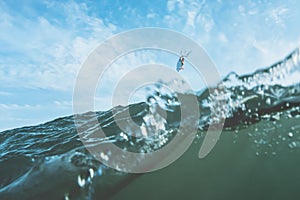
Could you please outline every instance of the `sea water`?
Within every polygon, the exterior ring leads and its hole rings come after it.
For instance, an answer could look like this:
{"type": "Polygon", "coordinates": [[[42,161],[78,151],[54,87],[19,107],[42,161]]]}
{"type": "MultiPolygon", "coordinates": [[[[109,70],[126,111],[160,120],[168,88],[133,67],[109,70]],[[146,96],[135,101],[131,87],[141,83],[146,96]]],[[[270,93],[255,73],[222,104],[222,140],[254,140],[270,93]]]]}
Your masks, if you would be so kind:
{"type": "MultiPolygon", "coordinates": [[[[216,88],[208,88],[200,92],[174,93],[163,92],[157,87],[149,94],[148,101],[126,106],[119,106],[107,111],[91,112],[59,118],[43,124],[4,131],[0,133],[0,199],[191,199],[295,199],[299,197],[300,175],[299,171],[300,159],[300,83],[299,79],[300,65],[299,49],[297,49],[283,60],[269,67],[243,77],[231,72],[216,88]],[[183,126],[183,134],[189,134],[189,120],[180,118],[180,108],[188,105],[182,105],[179,98],[192,94],[198,101],[200,114],[197,134],[192,144],[180,158],[163,169],[147,173],[128,173],[113,169],[103,164],[91,154],[82,143],[81,138],[86,138],[89,145],[102,145],[111,143],[127,151],[142,153],[151,152],[166,147],[178,133],[179,126],[183,126]],[[203,159],[198,159],[198,153],[209,126],[220,123],[221,119],[225,119],[223,130],[217,143],[209,154],[203,159]],[[107,136],[103,138],[97,136],[100,127],[107,136]],[[94,115],[97,119],[97,124],[90,122],[94,115]],[[121,122],[126,130],[117,127],[121,122]],[[78,134],[78,127],[82,131],[78,134]]],[[[98,154],[103,159],[108,161],[114,156],[107,150],[98,154]]]]}

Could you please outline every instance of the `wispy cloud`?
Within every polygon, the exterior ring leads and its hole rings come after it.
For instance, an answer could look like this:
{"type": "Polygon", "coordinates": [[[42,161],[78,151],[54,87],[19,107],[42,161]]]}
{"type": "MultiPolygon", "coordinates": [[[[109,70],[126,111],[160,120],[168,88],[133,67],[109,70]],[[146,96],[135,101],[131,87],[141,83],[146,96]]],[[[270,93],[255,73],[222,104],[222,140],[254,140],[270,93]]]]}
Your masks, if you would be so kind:
{"type": "Polygon", "coordinates": [[[13,93],[2,91],[0,91],[0,96],[11,96],[12,94],[13,93]]]}
{"type": "Polygon", "coordinates": [[[187,22],[186,23],[188,26],[195,27],[195,18],[197,13],[194,11],[190,11],[188,12],[187,13],[187,22]]]}
{"type": "Polygon", "coordinates": [[[0,26],[1,31],[0,36],[0,43],[2,47],[5,46],[5,50],[0,48],[0,55],[1,59],[0,63],[1,79],[7,85],[27,87],[50,88],[61,90],[70,90],[73,86],[74,79],[79,68],[90,52],[94,48],[102,41],[113,33],[116,28],[114,25],[105,23],[99,18],[88,15],[87,7],[84,3],[80,4],[71,1],[67,3],[47,3],[44,9],[49,12],[55,12],[59,15],[63,15],[60,19],[48,17],[47,12],[43,15],[38,15],[33,18],[28,18],[21,13],[17,14],[13,11],[9,5],[5,5],[0,9],[2,22],[0,26]]]}
{"type": "Polygon", "coordinates": [[[37,103],[39,104],[33,104],[11,103],[0,103],[0,110],[1,114],[0,117],[0,131],[18,127],[33,125],[51,120],[60,116],[64,116],[71,113],[72,107],[71,101],[58,100],[53,102],[47,102],[43,104],[37,103]]]}
{"type": "Polygon", "coordinates": [[[214,20],[211,16],[211,8],[208,8],[208,4],[205,0],[201,1],[189,0],[169,0],[167,3],[168,12],[164,18],[165,22],[169,27],[178,29],[182,32],[190,36],[199,38],[203,42],[209,41],[210,37],[211,31],[215,24],[214,20]]]}
{"type": "Polygon", "coordinates": [[[148,13],[146,17],[149,19],[152,19],[156,17],[158,15],[156,13],[150,12],[152,13],[148,13]]]}
{"type": "Polygon", "coordinates": [[[71,108],[72,106],[72,101],[63,101],[65,100],[61,101],[56,100],[55,102],[54,100],[54,105],[61,108],[62,107],[71,108]]]}
{"type": "Polygon", "coordinates": [[[26,109],[29,110],[34,109],[38,109],[42,107],[41,105],[35,105],[23,104],[25,105],[17,104],[2,104],[1,102],[0,106],[0,110],[22,110],[26,109]]]}
{"type": "Polygon", "coordinates": [[[288,9],[285,7],[278,7],[271,9],[268,13],[270,18],[277,24],[283,27],[285,27],[285,22],[284,18],[285,18],[288,12],[288,9]]]}
{"type": "MultiPolygon", "coordinates": [[[[97,99],[98,104],[97,108],[103,109],[107,109],[111,107],[111,98],[114,94],[114,90],[119,82],[124,78],[130,75],[131,71],[143,65],[154,63],[159,63],[157,56],[158,52],[154,52],[150,50],[141,50],[139,51],[133,52],[123,56],[113,62],[105,72],[100,78],[98,83],[96,95],[95,99],[97,99]]],[[[138,76],[134,79],[125,81],[126,84],[135,83],[135,80],[139,78],[138,76]]],[[[141,73],[141,77],[145,76],[146,73],[142,74],[141,73]]],[[[140,100],[145,100],[144,98],[140,100]]]]}
{"type": "Polygon", "coordinates": [[[223,43],[227,43],[228,41],[228,39],[226,35],[224,34],[226,33],[221,33],[223,32],[219,33],[218,37],[219,41],[223,43]]]}

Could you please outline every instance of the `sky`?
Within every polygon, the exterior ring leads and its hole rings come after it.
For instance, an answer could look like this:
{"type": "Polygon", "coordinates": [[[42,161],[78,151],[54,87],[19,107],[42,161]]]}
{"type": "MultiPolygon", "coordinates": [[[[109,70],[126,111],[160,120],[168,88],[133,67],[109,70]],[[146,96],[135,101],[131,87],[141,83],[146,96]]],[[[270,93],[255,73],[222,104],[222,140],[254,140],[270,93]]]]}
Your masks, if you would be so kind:
{"type": "MultiPolygon", "coordinates": [[[[282,59],[300,45],[300,11],[299,13],[300,1],[295,0],[253,1],[232,1],[218,0],[214,1],[186,0],[155,0],[149,1],[127,0],[103,0],[95,1],[89,0],[43,1],[23,0],[1,0],[0,6],[0,131],[13,128],[43,123],[56,118],[73,114],[72,101],[75,82],[78,74],[88,56],[103,42],[117,34],[137,28],[154,27],[163,28],[181,33],[197,42],[204,49],[215,64],[220,74],[224,76],[233,71],[241,75],[252,73],[258,69],[266,67],[282,59]]],[[[116,84],[122,75],[137,66],[152,63],[162,63],[171,67],[177,63],[177,57],[164,52],[146,50],[128,54],[113,63],[97,90],[95,97],[95,110],[108,110],[111,106],[110,98],[113,84],[116,84]]],[[[203,85],[200,80],[187,65],[187,69],[180,73],[191,83],[193,90],[199,90],[203,85]]]]}

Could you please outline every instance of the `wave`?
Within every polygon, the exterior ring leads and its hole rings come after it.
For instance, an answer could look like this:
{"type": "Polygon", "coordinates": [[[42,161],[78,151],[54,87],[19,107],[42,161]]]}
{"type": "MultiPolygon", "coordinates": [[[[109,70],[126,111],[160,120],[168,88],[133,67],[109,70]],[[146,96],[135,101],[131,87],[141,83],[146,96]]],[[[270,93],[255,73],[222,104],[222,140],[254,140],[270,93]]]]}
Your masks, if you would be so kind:
{"type": "MultiPolygon", "coordinates": [[[[87,137],[86,144],[91,146],[109,143],[113,143],[127,151],[145,153],[157,150],[168,144],[178,132],[181,125],[188,131],[191,125],[189,118],[181,119],[181,108],[185,106],[179,99],[189,96],[195,97],[198,101],[200,115],[198,122],[198,132],[196,141],[202,140],[208,127],[225,119],[225,131],[246,129],[263,120],[280,122],[281,117],[300,118],[300,83],[299,78],[300,64],[299,47],[283,60],[267,68],[259,70],[249,75],[240,76],[235,73],[231,73],[227,76],[214,88],[207,88],[199,92],[173,93],[163,90],[157,85],[153,87],[153,92],[149,94],[147,101],[126,106],[119,106],[103,112],[91,112],[59,118],[41,125],[26,127],[0,132],[0,199],[35,199],[39,198],[54,199],[86,199],[109,198],[142,174],[124,173],[108,168],[91,155],[82,144],[81,139],[87,137]],[[106,138],[99,138],[96,133],[101,129],[106,133],[106,138]],[[77,133],[78,125],[82,131],[80,137],[77,133]],[[96,116],[97,124],[93,123],[93,116],[96,116]],[[78,124],[73,123],[76,117],[78,124]],[[120,128],[120,124],[125,128],[120,128]]],[[[101,157],[110,158],[110,152],[101,152],[101,157]]],[[[298,146],[298,142],[291,143],[293,148],[298,146]]],[[[259,141],[256,134],[255,141],[259,141]]]]}

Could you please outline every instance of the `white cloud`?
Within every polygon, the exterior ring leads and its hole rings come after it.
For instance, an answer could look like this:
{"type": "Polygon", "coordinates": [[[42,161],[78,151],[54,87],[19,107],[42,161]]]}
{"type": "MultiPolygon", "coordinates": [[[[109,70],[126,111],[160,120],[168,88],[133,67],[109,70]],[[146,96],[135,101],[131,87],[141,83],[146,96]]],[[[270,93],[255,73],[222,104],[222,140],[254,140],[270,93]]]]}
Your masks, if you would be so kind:
{"type": "Polygon", "coordinates": [[[0,91],[0,96],[11,96],[12,94],[13,93],[2,91],[0,91]]]}
{"type": "Polygon", "coordinates": [[[223,43],[227,43],[228,42],[228,38],[226,37],[225,33],[219,33],[218,37],[219,41],[223,43]]]}
{"type": "Polygon", "coordinates": [[[198,15],[197,20],[197,25],[201,25],[199,26],[203,28],[202,29],[207,33],[210,34],[211,31],[214,26],[215,23],[214,20],[210,17],[206,15],[198,15]]]}
{"type": "Polygon", "coordinates": [[[38,16],[37,19],[28,19],[24,16],[20,15],[15,15],[8,9],[0,9],[1,17],[5,19],[4,23],[0,23],[0,44],[5,45],[6,50],[5,61],[0,62],[1,78],[6,85],[28,87],[50,88],[60,90],[71,90],[78,70],[88,55],[98,44],[109,36],[115,31],[116,27],[111,24],[105,24],[101,19],[94,17],[88,15],[85,4],[78,4],[72,1],[68,3],[48,3],[49,8],[53,7],[64,14],[65,19],[59,19],[60,21],[42,16],[38,16]],[[17,59],[15,55],[19,55],[17,59]]]}
{"type": "Polygon", "coordinates": [[[285,27],[285,23],[284,19],[286,14],[288,13],[288,9],[284,7],[276,7],[278,8],[274,8],[269,11],[269,17],[277,24],[283,27],[285,27]]]}
{"type": "Polygon", "coordinates": [[[148,13],[146,17],[149,19],[152,19],[156,17],[157,15],[154,13],[148,13]]]}
{"type": "Polygon", "coordinates": [[[258,14],[258,10],[249,10],[248,13],[248,15],[254,15],[258,14]]]}
{"type": "Polygon", "coordinates": [[[172,12],[173,10],[174,12],[176,1],[177,0],[169,0],[167,3],[167,7],[168,11],[172,12]]]}
{"type": "MultiPolygon", "coordinates": [[[[96,96],[97,102],[101,102],[101,108],[105,108],[106,110],[111,107],[111,101],[110,99],[113,95],[115,87],[119,84],[122,79],[130,74],[132,70],[139,67],[143,65],[154,63],[158,63],[156,59],[156,54],[159,52],[153,52],[150,50],[144,50],[142,51],[138,51],[130,53],[119,58],[113,62],[105,72],[105,74],[99,79],[98,86],[96,96]],[[109,98],[106,98],[107,95],[109,98]]],[[[131,83],[134,83],[133,79],[131,83]]]]}
{"type": "Polygon", "coordinates": [[[24,109],[28,110],[33,109],[37,109],[41,108],[41,105],[35,105],[23,104],[25,105],[17,104],[5,104],[1,103],[0,105],[0,109],[3,110],[7,111],[8,110],[24,110],[24,109]]]}
{"type": "Polygon", "coordinates": [[[194,29],[195,25],[195,21],[196,13],[195,11],[191,11],[187,12],[187,24],[188,26],[192,26],[194,29]]]}
{"type": "Polygon", "coordinates": [[[238,8],[239,11],[241,15],[245,15],[245,7],[243,5],[239,5],[238,8]]]}
{"type": "Polygon", "coordinates": [[[185,3],[184,0],[168,0],[167,4],[167,8],[169,12],[177,11],[176,10],[176,6],[178,6],[180,12],[180,8],[182,8],[185,3]]]}
{"type": "Polygon", "coordinates": [[[210,39],[210,33],[213,28],[215,23],[211,15],[212,8],[207,7],[208,3],[204,0],[200,1],[190,0],[175,1],[169,0],[167,3],[167,7],[169,12],[165,15],[164,20],[166,24],[170,27],[175,28],[186,34],[193,37],[197,36],[198,39],[200,36],[202,41],[206,41],[210,39]]]}
{"type": "Polygon", "coordinates": [[[34,104],[10,103],[0,103],[0,113],[1,111],[0,120],[0,131],[1,131],[18,127],[26,126],[30,125],[34,125],[48,121],[58,117],[59,116],[63,116],[68,115],[72,113],[72,105],[71,101],[59,100],[51,102],[46,102],[34,104]]]}
{"type": "Polygon", "coordinates": [[[258,49],[261,55],[261,57],[260,62],[262,66],[269,66],[283,59],[290,53],[299,45],[299,40],[297,45],[295,42],[291,42],[282,40],[274,41],[276,42],[269,40],[264,41],[256,41],[253,43],[254,47],[258,49]]]}
{"type": "Polygon", "coordinates": [[[54,101],[54,105],[58,107],[64,107],[71,108],[72,106],[72,101],[60,101],[56,100],[58,101],[54,101]]]}

